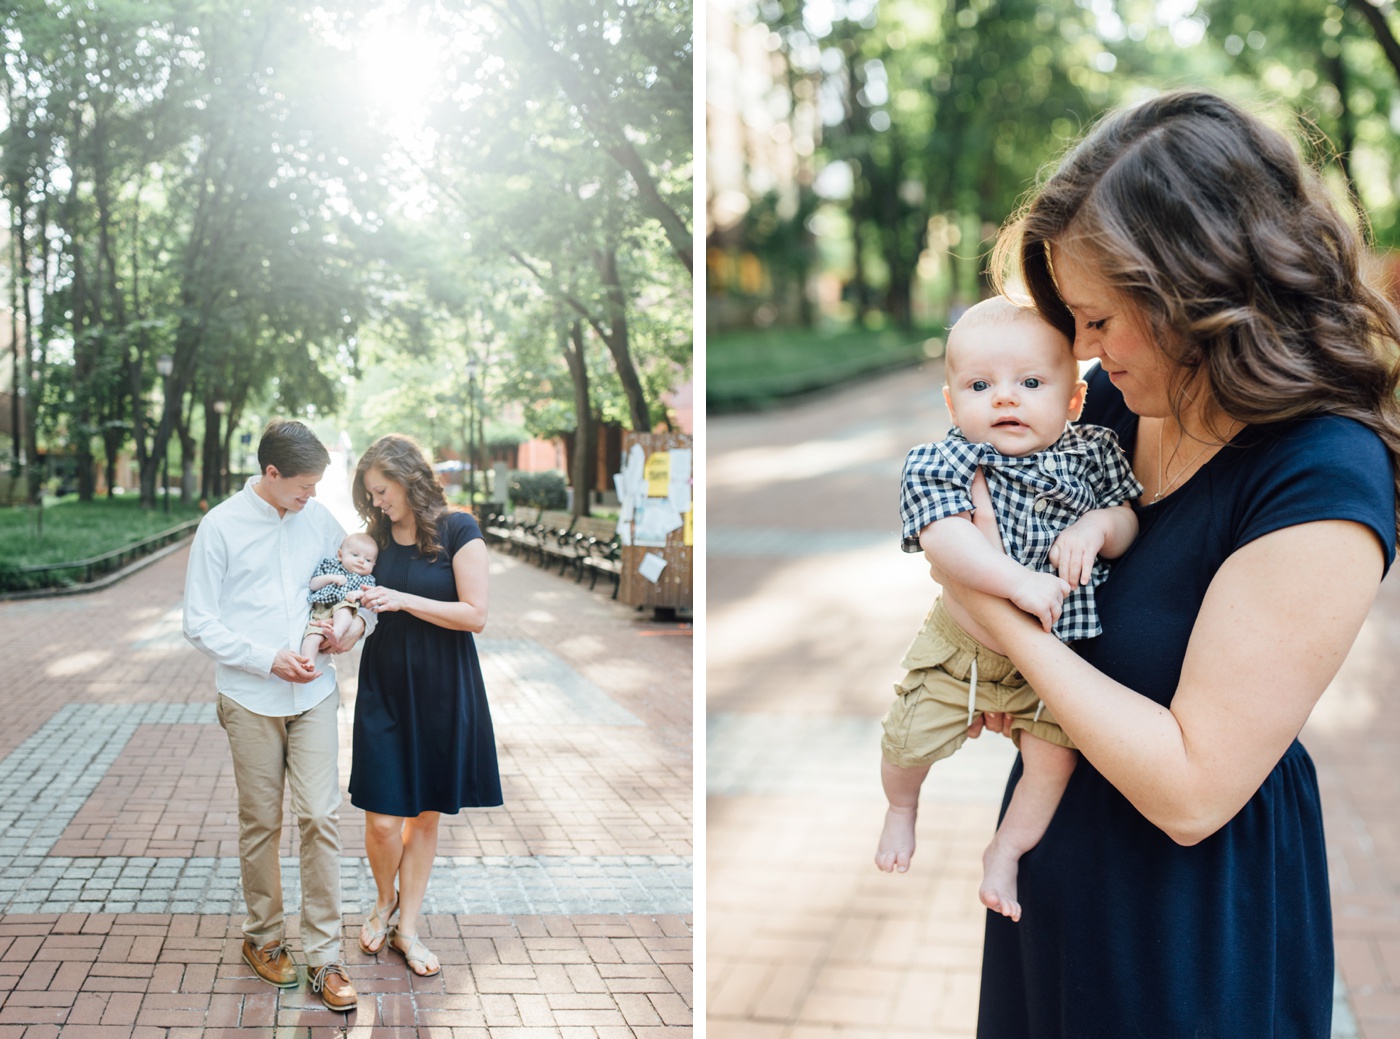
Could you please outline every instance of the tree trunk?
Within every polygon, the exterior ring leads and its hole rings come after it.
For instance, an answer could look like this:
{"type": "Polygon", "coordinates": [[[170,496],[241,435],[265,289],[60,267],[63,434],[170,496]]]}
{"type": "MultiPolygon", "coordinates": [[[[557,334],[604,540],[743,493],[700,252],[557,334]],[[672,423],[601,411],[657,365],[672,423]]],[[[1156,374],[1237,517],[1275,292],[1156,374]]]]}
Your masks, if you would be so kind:
{"type": "Polygon", "coordinates": [[[23,385],[21,372],[18,293],[20,265],[18,239],[23,233],[20,208],[16,205],[11,205],[10,259],[12,275],[9,280],[12,378],[11,401],[11,475],[18,478],[22,470],[22,446],[21,389],[23,385]]]}
{"type": "Polygon", "coordinates": [[[237,421],[237,412],[231,410],[225,414],[224,428],[220,443],[220,463],[219,467],[221,487],[221,492],[225,497],[229,492],[229,484],[233,475],[231,464],[231,445],[237,421]]]}
{"type": "Polygon", "coordinates": [[[1342,6],[1348,7],[1358,12],[1369,25],[1385,56],[1392,66],[1397,76],[1400,77],[1400,43],[1390,28],[1387,18],[1380,5],[1364,0],[1346,0],[1342,6]]]}
{"type": "Polygon", "coordinates": [[[188,410],[177,409],[177,426],[176,430],[181,446],[181,504],[189,505],[194,503],[197,490],[195,461],[197,448],[197,443],[191,432],[192,421],[193,395],[191,395],[191,403],[188,410]]]}
{"type": "MultiPolygon", "coordinates": [[[[75,224],[70,221],[69,232],[73,252],[73,387],[78,403],[69,432],[69,441],[73,446],[73,459],[77,466],[78,501],[91,501],[97,485],[92,454],[92,405],[94,398],[92,388],[95,366],[92,362],[92,340],[86,343],[94,317],[101,323],[101,316],[89,313],[87,265],[83,258],[83,241],[75,224]]],[[[73,178],[74,189],[68,201],[72,204],[77,195],[77,178],[73,178]]]]}
{"type": "Polygon", "coordinates": [[[1352,175],[1351,159],[1355,148],[1355,125],[1352,111],[1349,104],[1349,92],[1346,66],[1339,48],[1336,57],[1323,56],[1322,63],[1338,93],[1340,108],[1337,131],[1336,157],[1351,194],[1356,197],[1359,189],[1352,175]]]}
{"type": "MultiPolygon", "coordinates": [[[[47,345],[42,346],[38,362],[34,360],[31,295],[32,288],[30,262],[27,239],[23,232],[23,218],[21,214],[19,244],[21,289],[20,294],[23,319],[24,355],[27,372],[25,382],[28,392],[24,416],[26,447],[29,463],[29,494],[31,502],[42,505],[43,466],[40,462],[37,434],[43,397],[42,390],[47,368],[47,345]]],[[[41,235],[40,257],[45,278],[44,288],[47,296],[49,287],[48,238],[41,235]]],[[[47,226],[48,199],[46,194],[40,205],[36,223],[41,228],[47,226]]]]}
{"type": "Polygon", "coordinates": [[[643,388],[630,355],[629,336],[625,298],[618,270],[616,249],[610,246],[597,254],[598,265],[605,291],[605,298],[609,319],[608,329],[603,339],[612,357],[628,403],[633,430],[640,433],[651,432],[650,412],[643,388]]]}
{"type": "Polygon", "coordinates": [[[566,359],[573,383],[576,426],[571,463],[571,482],[574,488],[573,514],[576,518],[590,514],[592,482],[591,478],[595,436],[590,404],[584,335],[581,322],[575,319],[566,332],[560,329],[560,347],[566,359]]]}
{"type": "Polygon", "coordinates": [[[201,496],[213,503],[219,496],[218,464],[219,416],[212,406],[212,402],[206,401],[204,405],[204,425],[205,433],[201,447],[201,467],[202,471],[201,496]]]}

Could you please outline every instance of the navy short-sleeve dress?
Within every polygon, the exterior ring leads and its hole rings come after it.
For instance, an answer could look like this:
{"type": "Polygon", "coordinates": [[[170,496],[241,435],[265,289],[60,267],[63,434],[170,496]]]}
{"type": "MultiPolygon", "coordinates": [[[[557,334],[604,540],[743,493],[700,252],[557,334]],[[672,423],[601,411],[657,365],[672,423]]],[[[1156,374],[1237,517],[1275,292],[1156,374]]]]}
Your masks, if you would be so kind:
{"type": "MultiPolygon", "coordinates": [[[[1258,791],[1223,829],[1193,847],[1180,847],[1144,818],[1087,760],[1081,759],[1043,841],[1022,858],[1017,887],[1024,914],[1018,923],[988,912],[978,1031],[982,1039],[1329,1039],[1334,971],[1328,878],[1317,779],[1307,751],[1295,740],[1258,791]]],[[[1373,530],[1385,549],[1387,567],[1394,558],[1395,506],[1390,460],[1378,436],[1354,421],[1335,417],[1320,417],[1247,428],[1172,495],[1137,509],[1141,532],[1097,593],[1104,634],[1075,646],[1088,663],[1125,685],[1166,706],[1176,688],[1192,626],[1213,577],[1227,556],[1251,540],[1286,526],[1326,519],[1353,520],[1373,530]]],[[[1083,420],[1113,428],[1131,456],[1138,422],[1101,369],[1094,370],[1083,420]]],[[[1019,758],[1008,783],[1008,798],[1021,772],[1019,758]]]]}
{"type": "MultiPolygon", "coordinates": [[[[353,731],[353,757],[349,789],[352,803],[365,811],[410,818],[428,810],[452,815],[464,807],[498,806],[503,803],[493,729],[474,639],[470,632],[445,629],[402,611],[379,614],[376,631],[364,642],[353,731]]],[[[439,539],[447,551],[434,559],[422,558],[415,545],[402,546],[392,540],[381,548],[373,574],[379,585],[432,599],[459,601],[451,560],[461,547],[483,536],[475,520],[467,513],[447,512],[439,522],[439,539]]]]}

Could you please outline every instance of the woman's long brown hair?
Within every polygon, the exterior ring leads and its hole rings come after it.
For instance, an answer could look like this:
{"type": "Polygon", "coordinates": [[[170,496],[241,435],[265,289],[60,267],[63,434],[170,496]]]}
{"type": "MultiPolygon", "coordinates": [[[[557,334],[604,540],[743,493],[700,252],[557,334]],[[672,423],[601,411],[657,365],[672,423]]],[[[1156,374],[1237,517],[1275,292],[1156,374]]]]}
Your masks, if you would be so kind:
{"type": "Polygon", "coordinates": [[[399,434],[388,434],[375,441],[361,456],[357,464],[352,485],[352,499],[357,511],[366,522],[368,532],[382,549],[391,539],[391,522],[372,502],[372,497],[365,485],[366,475],[371,468],[379,470],[385,478],[405,488],[407,501],[415,520],[417,549],[424,559],[433,559],[444,550],[438,538],[438,521],[448,508],[445,496],[420,446],[412,438],[399,434]]]}
{"type": "Polygon", "coordinates": [[[1321,414],[1347,416],[1375,431],[1389,449],[1397,494],[1397,528],[1400,532],[1400,317],[1391,301],[1365,281],[1363,234],[1341,215],[1317,172],[1306,164],[1286,136],[1220,96],[1179,90],[1109,114],[1094,126],[1002,232],[992,259],[998,287],[1017,268],[1042,316],[1073,338],[1076,325],[1054,281],[1050,246],[1070,248],[1130,304],[1182,376],[1171,389],[1178,419],[1184,395],[1202,381],[1225,416],[1245,423],[1268,423],[1321,414]]]}

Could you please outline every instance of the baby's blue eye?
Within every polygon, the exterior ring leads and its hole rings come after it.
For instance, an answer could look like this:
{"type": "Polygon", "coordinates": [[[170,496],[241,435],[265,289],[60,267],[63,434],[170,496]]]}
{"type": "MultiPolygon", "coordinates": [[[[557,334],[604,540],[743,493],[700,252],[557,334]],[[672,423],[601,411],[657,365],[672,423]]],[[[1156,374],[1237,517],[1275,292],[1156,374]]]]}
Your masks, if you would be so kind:
{"type": "Polygon", "coordinates": [[[984,380],[974,380],[971,384],[971,389],[977,392],[983,391],[989,388],[989,383],[984,380]]]}
{"type": "Polygon", "coordinates": [[[1030,377],[1022,381],[1023,385],[1030,389],[1038,388],[1041,384],[1041,380],[1035,377],[1030,377]]]}

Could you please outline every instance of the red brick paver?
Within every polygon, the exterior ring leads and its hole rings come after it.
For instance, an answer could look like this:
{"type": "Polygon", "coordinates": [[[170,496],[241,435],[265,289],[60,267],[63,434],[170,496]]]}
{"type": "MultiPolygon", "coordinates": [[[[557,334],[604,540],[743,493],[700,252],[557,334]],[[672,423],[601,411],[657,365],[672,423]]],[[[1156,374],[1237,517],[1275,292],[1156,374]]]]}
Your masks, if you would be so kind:
{"type": "MultiPolygon", "coordinates": [[[[0,1039],[52,1036],[171,1039],[187,1036],[437,1035],[483,1039],[608,1039],[690,1035],[692,998],[690,912],[490,915],[438,913],[424,917],[424,938],[444,964],[438,978],[415,979],[397,954],[363,955],[355,945],[364,906],[345,905],[343,949],[361,1001],[351,1016],[328,1012],[306,984],[280,992],[257,979],[239,957],[241,914],[15,913],[0,916],[0,1039]]],[[[628,714],[632,724],[567,723],[525,716],[540,700],[522,700],[502,677],[487,693],[501,713],[496,725],[507,805],[443,818],[441,859],[509,857],[511,861],[687,861],[692,849],[691,644],[689,633],[613,602],[606,596],[493,550],[491,623],[480,644],[484,661],[498,645],[539,646],[628,714]]],[[[56,599],[0,603],[0,639],[6,663],[0,685],[0,762],[70,704],[210,704],[209,724],[141,724],[47,852],[45,861],[93,861],[111,856],[155,862],[237,858],[235,791],[225,736],[212,720],[213,668],[179,634],[179,609],[186,554],[182,550],[104,591],[56,599]]],[[[342,786],[348,778],[357,653],[341,664],[342,786]]],[[[341,810],[343,854],[363,858],[363,816],[346,801],[341,810]]],[[[294,858],[299,840],[289,815],[280,852],[294,858]]],[[[294,911],[287,937],[300,960],[294,911]]],[[[0,884],[0,907],[13,895],[0,884]]]]}
{"type": "MultiPolygon", "coordinates": [[[[978,740],[933,770],[924,790],[913,869],[903,877],[880,874],[871,863],[885,808],[878,781],[878,720],[888,705],[899,659],[933,593],[924,564],[897,551],[897,480],[906,450],[946,430],[937,363],[876,379],[772,413],[713,419],[708,427],[707,716],[707,1022],[710,1039],[966,1039],[975,1033],[984,912],[976,897],[981,851],[992,833],[1010,756],[1004,740],[978,740]]],[[[1324,802],[1339,974],[1346,992],[1335,1020],[1334,1039],[1395,1039],[1400,1033],[1400,717],[1391,704],[1400,669],[1400,578],[1391,575],[1342,670],[1317,707],[1302,736],[1317,765],[1324,802]]]]}

